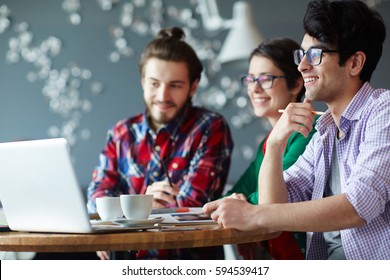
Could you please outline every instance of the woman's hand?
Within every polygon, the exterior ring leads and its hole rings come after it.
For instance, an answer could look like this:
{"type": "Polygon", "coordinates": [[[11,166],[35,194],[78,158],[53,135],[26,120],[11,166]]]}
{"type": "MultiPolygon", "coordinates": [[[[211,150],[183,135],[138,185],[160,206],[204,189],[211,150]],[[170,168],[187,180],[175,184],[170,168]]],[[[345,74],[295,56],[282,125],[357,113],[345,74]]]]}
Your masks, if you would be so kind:
{"type": "Polygon", "coordinates": [[[108,251],[97,251],[96,253],[98,257],[102,260],[109,260],[110,258],[110,252],[108,251]]]}

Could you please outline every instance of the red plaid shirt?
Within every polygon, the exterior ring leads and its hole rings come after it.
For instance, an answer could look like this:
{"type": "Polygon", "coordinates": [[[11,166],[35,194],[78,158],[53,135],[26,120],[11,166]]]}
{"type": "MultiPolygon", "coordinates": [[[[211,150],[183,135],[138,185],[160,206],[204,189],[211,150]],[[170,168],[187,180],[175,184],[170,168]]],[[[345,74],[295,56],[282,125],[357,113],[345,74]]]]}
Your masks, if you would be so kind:
{"type": "MultiPolygon", "coordinates": [[[[164,127],[155,132],[149,126],[146,114],[141,114],[118,122],[113,128],[109,130],[104,148],[100,156],[100,163],[93,172],[93,179],[88,189],[88,212],[96,212],[95,198],[103,196],[118,196],[122,194],[144,194],[148,186],[154,182],[166,180],[166,176],[161,164],[161,158],[165,161],[172,183],[177,184],[180,188],[179,194],[176,198],[176,204],[168,207],[182,206],[195,207],[203,206],[206,202],[219,198],[222,192],[227,178],[230,165],[230,159],[233,147],[233,143],[229,127],[223,118],[219,115],[201,108],[189,106],[184,110],[183,114],[164,127]]],[[[140,251],[137,257],[142,258],[172,259],[176,258],[185,259],[207,259],[220,258],[221,248],[214,247],[200,249],[160,250],[140,251]]]]}
{"type": "Polygon", "coordinates": [[[141,114],[125,120],[120,121],[109,131],[105,145],[100,157],[100,163],[93,172],[93,179],[88,189],[88,208],[90,212],[95,212],[95,198],[103,196],[117,196],[121,194],[144,194],[148,186],[154,182],[167,180],[160,161],[164,159],[172,182],[180,186],[180,192],[177,198],[177,204],[169,207],[180,206],[199,207],[211,200],[218,198],[222,193],[227,177],[230,165],[230,157],[234,146],[228,125],[220,115],[201,108],[188,106],[181,116],[156,132],[150,128],[145,114],[141,114]]]}

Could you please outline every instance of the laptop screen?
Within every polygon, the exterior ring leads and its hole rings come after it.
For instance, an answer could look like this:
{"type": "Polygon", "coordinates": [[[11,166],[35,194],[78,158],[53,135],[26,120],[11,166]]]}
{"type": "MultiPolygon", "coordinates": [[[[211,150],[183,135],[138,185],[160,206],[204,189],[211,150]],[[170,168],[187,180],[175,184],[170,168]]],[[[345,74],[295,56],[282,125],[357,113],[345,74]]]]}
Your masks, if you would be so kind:
{"type": "Polygon", "coordinates": [[[12,230],[49,232],[75,232],[86,233],[92,231],[83,193],[77,182],[66,140],[62,138],[50,139],[0,143],[0,197],[9,226],[12,230]]]}

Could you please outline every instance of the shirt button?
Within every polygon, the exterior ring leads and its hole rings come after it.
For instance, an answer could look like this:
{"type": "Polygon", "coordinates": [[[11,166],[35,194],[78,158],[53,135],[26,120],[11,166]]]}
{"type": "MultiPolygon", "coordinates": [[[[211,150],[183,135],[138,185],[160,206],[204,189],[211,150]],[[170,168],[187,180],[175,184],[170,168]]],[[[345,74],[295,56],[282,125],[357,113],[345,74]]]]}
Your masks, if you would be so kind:
{"type": "Polygon", "coordinates": [[[179,168],[178,167],[178,162],[177,164],[176,162],[172,164],[172,168],[175,169],[179,168]]]}
{"type": "Polygon", "coordinates": [[[160,151],[160,149],[161,149],[159,145],[156,145],[155,148],[156,151],[160,151]]]}
{"type": "Polygon", "coordinates": [[[210,175],[211,176],[215,176],[215,172],[211,172],[210,175]]]}
{"type": "Polygon", "coordinates": [[[154,178],[155,176],[156,178],[159,174],[159,172],[155,171],[153,173],[154,178]]]}

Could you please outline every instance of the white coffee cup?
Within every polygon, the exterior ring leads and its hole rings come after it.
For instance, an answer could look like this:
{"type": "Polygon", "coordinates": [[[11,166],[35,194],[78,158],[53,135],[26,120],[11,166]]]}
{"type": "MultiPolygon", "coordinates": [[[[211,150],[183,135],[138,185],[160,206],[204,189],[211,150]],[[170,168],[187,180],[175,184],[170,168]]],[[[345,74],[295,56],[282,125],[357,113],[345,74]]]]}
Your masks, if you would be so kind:
{"type": "Polygon", "coordinates": [[[96,204],[97,212],[103,221],[107,221],[111,220],[115,218],[119,218],[123,217],[122,207],[121,206],[120,197],[98,197],[100,198],[96,198],[96,204]]]}
{"type": "Polygon", "coordinates": [[[120,196],[120,200],[123,213],[126,219],[147,219],[151,213],[153,200],[153,195],[149,194],[150,195],[138,194],[125,194],[120,196]]]}

